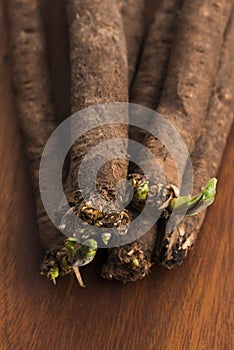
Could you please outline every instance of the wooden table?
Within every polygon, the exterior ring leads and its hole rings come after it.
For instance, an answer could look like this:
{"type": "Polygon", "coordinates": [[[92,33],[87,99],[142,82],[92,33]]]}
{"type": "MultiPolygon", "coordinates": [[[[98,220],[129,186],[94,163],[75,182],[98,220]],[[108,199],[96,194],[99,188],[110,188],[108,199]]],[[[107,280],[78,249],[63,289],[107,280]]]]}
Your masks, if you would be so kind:
{"type": "Polygon", "coordinates": [[[18,130],[17,120],[9,75],[9,64],[4,19],[1,10],[0,33],[0,160],[1,167],[0,176],[0,231],[1,235],[0,274],[0,350],[15,350],[86,349],[105,350],[124,349],[201,350],[229,350],[234,349],[233,335],[234,327],[234,238],[233,215],[234,131],[233,127],[229,138],[219,175],[218,195],[214,204],[209,211],[195,248],[183,265],[176,271],[167,271],[156,265],[150,277],[138,283],[125,285],[100,279],[101,257],[94,263],[82,270],[87,285],[86,289],[80,289],[72,276],[59,280],[56,286],[39,275],[39,266],[42,255],[35,224],[33,200],[18,130]]]}

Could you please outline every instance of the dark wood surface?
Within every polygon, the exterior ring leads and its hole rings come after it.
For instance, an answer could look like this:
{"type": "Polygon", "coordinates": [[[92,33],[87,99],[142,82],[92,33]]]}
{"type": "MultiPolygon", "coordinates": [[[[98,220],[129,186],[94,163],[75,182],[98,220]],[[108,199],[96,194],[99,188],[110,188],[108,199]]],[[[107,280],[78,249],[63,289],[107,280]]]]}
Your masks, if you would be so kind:
{"type": "Polygon", "coordinates": [[[206,349],[229,350],[234,349],[233,335],[234,323],[234,238],[233,212],[234,132],[234,127],[230,135],[219,174],[218,194],[215,203],[209,211],[195,248],[183,265],[177,271],[166,271],[159,266],[155,266],[150,277],[138,283],[125,285],[100,279],[101,257],[82,271],[87,287],[83,289],[79,288],[73,276],[60,279],[55,287],[38,273],[42,254],[35,224],[33,198],[21,144],[9,75],[9,59],[7,55],[7,42],[3,15],[1,6],[0,17],[0,162],[1,166],[0,177],[0,232],[1,236],[0,273],[0,350],[23,349],[37,349],[96,350],[135,349],[198,350],[206,349]]]}

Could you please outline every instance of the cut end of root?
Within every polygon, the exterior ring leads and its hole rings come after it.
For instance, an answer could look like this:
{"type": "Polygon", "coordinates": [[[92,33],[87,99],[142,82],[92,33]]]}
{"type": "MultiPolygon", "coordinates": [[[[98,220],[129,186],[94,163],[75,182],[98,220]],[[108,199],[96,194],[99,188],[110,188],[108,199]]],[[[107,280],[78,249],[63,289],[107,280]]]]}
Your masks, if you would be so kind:
{"type": "Polygon", "coordinates": [[[111,280],[112,279],[123,282],[123,283],[132,282],[143,279],[145,277],[150,273],[150,269],[152,265],[151,258],[151,252],[147,248],[145,244],[140,242],[134,242],[136,243],[126,245],[126,246],[116,248],[112,252],[105,265],[103,266],[101,275],[103,278],[111,280]]]}
{"type": "Polygon", "coordinates": [[[192,229],[192,224],[196,224],[194,223],[199,221],[197,216],[192,218],[186,218],[186,221],[181,223],[171,232],[165,234],[165,222],[162,226],[158,225],[158,236],[159,240],[155,250],[155,257],[162,265],[168,269],[174,269],[182,264],[188,253],[193,247],[194,243],[196,240],[197,234],[194,232],[191,233],[192,229]]]}
{"type": "Polygon", "coordinates": [[[56,284],[56,279],[59,277],[63,276],[72,272],[74,272],[77,280],[80,286],[83,288],[85,287],[80,273],[79,268],[76,264],[72,265],[70,261],[71,258],[69,254],[69,249],[68,245],[66,246],[61,246],[53,249],[47,252],[43,261],[43,262],[40,267],[40,274],[44,276],[50,280],[55,284],[56,284]]]}
{"type": "Polygon", "coordinates": [[[67,260],[67,249],[63,246],[59,246],[59,247],[52,249],[49,251],[47,251],[42,263],[40,267],[40,274],[44,276],[50,280],[55,284],[56,284],[56,280],[59,276],[63,276],[67,274],[71,271],[71,268],[67,260]]]}

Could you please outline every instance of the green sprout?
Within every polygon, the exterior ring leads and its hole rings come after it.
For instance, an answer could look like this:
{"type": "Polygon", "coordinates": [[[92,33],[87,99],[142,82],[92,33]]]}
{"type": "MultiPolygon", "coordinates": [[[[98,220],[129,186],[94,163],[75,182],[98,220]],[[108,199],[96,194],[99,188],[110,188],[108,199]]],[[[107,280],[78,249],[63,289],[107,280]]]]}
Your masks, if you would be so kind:
{"type": "Polygon", "coordinates": [[[192,197],[189,195],[177,198],[173,198],[170,203],[170,210],[177,214],[185,214],[186,216],[195,215],[199,213],[201,211],[205,209],[212,204],[215,198],[216,192],[217,178],[213,178],[209,180],[204,189],[201,193],[197,195],[192,197]]]}
{"type": "Polygon", "coordinates": [[[77,244],[77,239],[73,238],[68,238],[67,240],[66,238],[65,244],[64,244],[70,258],[70,260],[73,260],[74,251],[75,251],[77,244]]]}
{"type": "Polygon", "coordinates": [[[65,242],[65,246],[67,250],[69,258],[70,263],[71,262],[72,266],[73,264],[77,266],[83,266],[89,264],[94,258],[96,254],[97,250],[97,242],[93,239],[88,239],[84,241],[81,245],[79,245],[76,238],[68,238],[65,242]]]}
{"type": "Polygon", "coordinates": [[[41,275],[45,275],[49,279],[56,285],[56,279],[61,275],[69,273],[72,269],[74,271],[80,286],[84,287],[83,281],[81,276],[79,272],[79,266],[83,266],[89,264],[94,258],[96,254],[97,250],[97,242],[93,239],[87,239],[81,244],[78,243],[76,238],[69,238],[65,240],[64,246],[67,251],[60,261],[56,260],[56,267],[50,267],[47,272],[41,272],[41,275]]]}
{"type": "Polygon", "coordinates": [[[145,181],[145,182],[139,185],[137,189],[137,191],[135,195],[135,197],[139,200],[146,200],[147,198],[147,197],[149,190],[149,181],[145,181]]]}
{"type": "MultiPolygon", "coordinates": [[[[73,260],[75,261],[72,266],[74,272],[76,276],[78,282],[81,287],[85,287],[81,275],[79,271],[79,267],[82,266],[89,264],[94,258],[96,254],[97,250],[97,242],[93,239],[88,239],[81,244],[78,248],[79,249],[73,250],[73,260]]],[[[70,243],[73,245],[73,241],[71,239],[70,243]]]]}
{"type": "Polygon", "coordinates": [[[46,273],[42,272],[39,274],[44,275],[46,275],[47,278],[52,281],[55,286],[56,282],[56,277],[57,279],[59,275],[59,271],[58,267],[53,267],[55,268],[50,268],[48,272],[46,273]]]}
{"type": "Polygon", "coordinates": [[[94,258],[96,254],[97,250],[97,242],[93,239],[88,239],[81,244],[76,251],[75,249],[73,255],[74,265],[77,266],[83,266],[89,264],[94,258]]]}

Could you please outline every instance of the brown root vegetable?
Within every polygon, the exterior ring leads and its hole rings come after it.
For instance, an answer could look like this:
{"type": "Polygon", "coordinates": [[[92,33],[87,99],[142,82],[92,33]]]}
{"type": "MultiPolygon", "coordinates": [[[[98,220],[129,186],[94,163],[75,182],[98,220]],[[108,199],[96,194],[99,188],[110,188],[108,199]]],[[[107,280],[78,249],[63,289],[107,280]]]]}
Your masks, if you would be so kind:
{"type": "Polygon", "coordinates": [[[131,86],[132,81],[136,68],[138,59],[140,52],[143,39],[145,32],[145,24],[144,20],[145,6],[146,0],[117,0],[117,5],[122,15],[123,22],[125,31],[127,45],[128,59],[128,72],[129,86],[131,86]]]}
{"type": "Polygon", "coordinates": [[[42,203],[39,188],[39,165],[43,149],[49,137],[56,127],[54,119],[54,110],[51,95],[51,87],[49,74],[46,57],[45,41],[40,13],[39,5],[37,0],[10,0],[6,2],[9,27],[10,57],[12,62],[12,72],[19,120],[23,138],[25,151],[29,162],[29,168],[33,186],[36,205],[36,213],[40,236],[43,245],[46,250],[54,249],[56,250],[63,244],[64,238],[62,234],[57,230],[48,217],[42,203]]]}
{"type": "MultiPolygon", "coordinates": [[[[159,2],[158,6],[154,14],[152,22],[145,40],[140,62],[138,69],[136,73],[133,86],[131,90],[131,102],[155,109],[159,102],[163,86],[166,76],[167,68],[171,50],[177,22],[178,14],[181,6],[182,0],[164,0],[159,2]]],[[[141,142],[145,138],[147,131],[131,126],[129,134],[131,139],[141,142]]],[[[138,172],[136,168],[130,171],[138,172]]],[[[143,143],[147,145],[147,141],[143,143]]],[[[150,125],[150,118],[148,122],[150,125]]]]}
{"type": "MultiPolygon", "coordinates": [[[[128,102],[128,70],[126,44],[122,20],[118,7],[110,0],[69,0],[67,4],[69,28],[71,73],[71,104],[73,114],[87,107],[108,102],[128,102]]],[[[94,225],[106,225],[107,217],[97,223],[97,219],[102,215],[100,210],[96,210],[92,207],[93,193],[89,193],[90,184],[94,183],[92,179],[96,178],[96,185],[101,198],[110,203],[116,199],[116,183],[127,178],[128,161],[127,156],[127,148],[123,142],[122,157],[113,159],[114,146],[110,145],[105,151],[110,155],[108,162],[102,166],[99,172],[95,175],[95,166],[98,154],[89,155],[92,148],[104,141],[116,138],[128,139],[127,113],[119,112],[118,117],[118,122],[123,124],[110,124],[90,129],[73,144],[71,151],[70,173],[67,180],[74,194],[79,188],[77,175],[84,156],[88,157],[88,161],[91,166],[84,179],[85,187],[91,203],[84,203],[80,197],[75,204],[75,210],[84,220],[85,216],[88,222],[94,225]]],[[[103,124],[103,114],[98,112],[88,116],[93,120],[92,126],[96,123],[103,124]]],[[[113,220],[113,224],[123,217],[125,222],[125,212],[121,211],[113,220]]],[[[79,120],[77,120],[77,128],[79,128],[79,120]]]]}
{"type": "Polygon", "coordinates": [[[18,114],[20,126],[22,132],[24,147],[29,163],[29,168],[34,192],[36,207],[36,215],[40,238],[46,253],[44,260],[40,268],[41,274],[46,276],[54,282],[57,277],[68,273],[72,270],[72,266],[68,258],[70,258],[69,251],[66,246],[66,238],[54,225],[50,220],[44,208],[41,198],[39,187],[39,170],[42,153],[46,143],[56,127],[54,116],[54,109],[51,94],[51,85],[49,72],[46,57],[47,57],[45,40],[40,12],[39,4],[37,0],[13,1],[9,0],[7,3],[7,14],[9,25],[10,53],[12,64],[12,69],[18,114]]]}
{"type": "Polygon", "coordinates": [[[144,47],[142,51],[141,59],[138,70],[136,74],[134,84],[131,93],[131,102],[143,105],[153,109],[155,109],[159,102],[163,85],[166,75],[166,71],[176,27],[177,14],[181,5],[182,0],[165,0],[160,2],[154,15],[154,19],[148,31],[148,34],[144,43],[144,47]]]}
{"type": "MultiPolygon", "coordinates": [[[[223,1],[216,3],[210,1],[204,2],[200,0],[196,0],[192,2],[186,0],[183,5],[178,23],[178,27],[172,50],[169,66],[167,72],[167,77],[160,102],[158,110],[176,129],[180,133],[190,152],[192,152],[196,141],[204,126],[204,122],[212,86],[218,65],[218,60],[225,30],[227,25],[231,9],[231,2],[223,1]]],[[[131,246],[118,248],[112,250],[107,261],[102,271],[102,276],[109,279],[113,278],[125,282],[141,279],[149,273],[149,268],[153,262],[154,249],[156,237],[156,231],[154,227],[143,237],[134,243],[134,251],[138,252],[138,266],[131,269],[132,260],[127,256],[127,252],[132,251],[131,246]],[[145,247],[142,250],[142,241],[145,247]]],[[[177,171],[168,150],[157,140],[151,135],[147,135],[144,143],[148,148],[153,153],[164,170],[164,174],[169,184],[176,184],[177,180],[177,171]]],[[[186,164],[186,159],[183,160],[184,154],[178,154],[178,158],[180,158],[183,165],[182,174],[185,170],[186,164]]],[[[159,175],[155,173],[155,184],[162,182],[159,175]]],[[[152,125],[152,130],[158,126],[152,125]]],[[[130,255],[135,259],[134,253],[130,255]]],[[[148,164],[149,169],[152,164],[148,164]]]]}
{"type": "MultiPolygon", "coordinates": [[[[171,53],[169,65],[167,71],[167,77],[165,82],[157,111],[169,121],[180,134],[190,153],[193,151],[196,142],[204,126],[207,109],[212,87],[218,66],[220,52],[223,41],[223,37],[227,26],[231,11],[231,1],[227,0],[215,1],[210,1],[195,0],[193,1],[184,1],[177,24],[177,31],[171,53]]],[[[167,148],[161,144],[161,142],[150,135],[147,135],[145,142],[164,170],[164,174],[169,184],[177,184],[177,170],[167,148]]],[[[182,153],[178,155],[178,161],[185,155],[182,153]]],[[[152,129],[158,126],[152,125],[152,129]]]]}
{"type": "Polygon", "coordinates": [[[71,96],[72,112],[74,113],[82,109],[95,104],[117,101],[128,102],[127,75],[127,62],[126,45],[123,27],[121,17],[118,8],[109,0],[102,1],[100,0],[91,1],[77,0],[68,0],[67,4],[68,10],[70,49],[72,92],[71,96]]]}
{"type": "MultiPolygon", "coordinates": [[[[234,48],[233,44],[234,30],[234,12],[233,14],[226,35],[225,43],[224,44],[217,74],[213,88],[213,92],[209,103],[206,127],[197,141],[195,149],[192,155],[192,160],[194,172],[194,190],[196,193],[201,191],[201,186],[211,178],[217,175],[228,135],[234,118],[234,96],[233,92],[234,80],[234,48]]],[[[166,221],[162,221],[158,228],[156,251],[156,257],[162,264],[168,268],[174,268],[181,264],[196,240],[197,236],[205,218],[206,211],[202,211],[198,215],[190,217],[185,217],[181,223],[170,233],[170,227],[165,228],[166,221]]]]}
{"type": "MultiPolygon", "coordinates": [[[[163,0],[159,5],[154,15],[154,19],[149,30],[145,43],[138,71],[136,75],[132,89],[132,102],[140,104],[153,108],[159,100],[161,91],[165,77],[165,72],[173,39],[174,26],[180,2],[172,0],[163,0]]],[[[152,228],[147,234],[137,241],[122,247],[118,247],[110,250],[108,258],[102,270],[102,277],[109,279],[113,278],[123,282],[136,281],[143,278],[149,274],[150,268],[153,264],[153,260],[155,243],[155,228],[152,228]]],[[[145,131],[132,126],[130,128],[130,138],[140,142],[145,135],[145,131]]],[[[146,180],[144,176],[134,174],[134,178],[138,186],[146,180]]],[[[170,194],[162,185],[162,193],[164,192],[162,200],[166,201],[170,194]]],[[[131,165],[131,171],[138,171],[139,169],[131,165]]],[[[137,210],[139,209],[139,202],[137,210]]]]}

